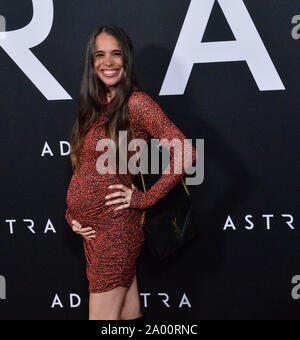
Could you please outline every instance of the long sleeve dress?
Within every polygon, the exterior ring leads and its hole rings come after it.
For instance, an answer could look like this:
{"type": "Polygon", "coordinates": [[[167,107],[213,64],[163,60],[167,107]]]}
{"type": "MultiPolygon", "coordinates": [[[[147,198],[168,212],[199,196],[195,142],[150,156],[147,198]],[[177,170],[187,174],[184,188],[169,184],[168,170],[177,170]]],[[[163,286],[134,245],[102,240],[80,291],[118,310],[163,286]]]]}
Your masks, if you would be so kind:
{"type": "MultiPolygon", "coordinates": [[[[149,136],[159,140],[160,144],[164,147],[163,137],[169,141],[175,138],[190,146],[187,150],[190,154],[184,159],[171,159],[169,173],[163,173],[159,180],[149,189],[145,192],[140,191],[137,187],[133,190],[129,207],[124,209],[114,210],[120,204],[105,205],[107,195],[120,190],[116,189],[108,189],[109,185],[121,183],[116,174],[100,174],[96,168],[96,163],[101,152],[96,150],[97,141],[106,137],[104,127],[96,124],[107,117],[108,110],[104,109],[99,116],[98,120],[89,130],[84,139],[81,152],[81,167],[75,170],[70,182],[67,194],[67,209],[65,217],[70,227],[73,218],[86,227],[91,227],[96,231],[94,240],[83,239],[86,262],[86,271],[89,282],[89,292],[94,293],[106,292],[118,286],[129,287],[136,273],[136,261],[140,253],[142,245],[145,239],[143,230],[140,224],[141,216],[144,209],[153,205],[169,192],[181,179],[187,169],[198,158],[196,150],[179,129],[167,116],[159,105],[145,91],[140,91],[135,88],[131,93],[128,103],[129,118],[132,124],[136,137],[143,139],[148,142],[149,136]],[[182,172],[178,173],[177,169],[182,167],[182,172]]],[[[176,146],[174,151],[170,150],[173,156],[176,151],[176,146]]]]}

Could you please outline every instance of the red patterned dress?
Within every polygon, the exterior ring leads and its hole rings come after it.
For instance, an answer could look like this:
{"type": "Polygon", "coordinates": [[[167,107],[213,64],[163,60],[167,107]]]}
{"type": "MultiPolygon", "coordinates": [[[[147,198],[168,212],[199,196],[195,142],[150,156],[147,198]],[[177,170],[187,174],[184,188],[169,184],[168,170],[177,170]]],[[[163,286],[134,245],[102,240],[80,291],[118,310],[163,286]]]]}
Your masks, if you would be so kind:
{"type": "MultiPolygon", "coordinates": [[[[145,193],[136,188],[133,190],[129,208],[113,211],[120,204],[105,205],[105,202],[119,198],[104,199],[107,195],[120,190],[116,189],[108,189],[109,185],[121,183],[116,174],[100,174],[96,168],[96,162],[101,152],[96,150],[97,143],[101,138],[106,138],[104,126],[99,126],[98,122],[105,118],[108,113],[107,109],[101,112],[97,121],[89,130],[83,142],[81,156],[81,168],[75,170],[70,182],[67,194],[67,209],[65,217],[70,226],[73,218],[85,227],[91,227],[96,231],[94,240],[87,240],[83,238],[86,261],[86,271],[89,282],[89,292],[96,293],[108,291],[118,286],[129,287],[136,273],[136,262],[145,238],[140,222],[143,209],[153,205],[170,191],[181,179],[184,174],[184,157],[178,162],[173,156],[170,165],[170,173],[163,174],[157,182],[145,193]],[[179,174],[174,170],[182,166],[183,171],[179,174]]],[[[159,139],[163,138],[170,140],[177,138],[182,141],[186,138],[176,125],[170,121],[159,105],[144,91],[133,90],[128,101],[128,107],[129,115],[136,137],[148,141],[149,136],[158,139],[163,147],[165,143],[159,139]]],[[[191,147],[189,150],[191,154],[185,162],[187,169],[196,159],[196,149],[189,143],[191,147]]]]}

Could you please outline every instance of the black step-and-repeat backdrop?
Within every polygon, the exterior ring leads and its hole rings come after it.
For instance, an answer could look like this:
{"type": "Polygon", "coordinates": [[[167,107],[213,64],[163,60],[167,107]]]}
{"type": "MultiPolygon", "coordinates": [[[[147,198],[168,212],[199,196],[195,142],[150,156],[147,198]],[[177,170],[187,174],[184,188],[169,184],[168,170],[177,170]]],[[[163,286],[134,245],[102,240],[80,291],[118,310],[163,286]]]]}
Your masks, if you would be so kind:
{"type": "Polygon", "coordinates": [[[117,24],[126,30],[135,44],[138,70],[143,87],[162,107],[171,119],[193,143],[198,139],[204,139],[204,182],[194,189],[199,220],[200,233],[189,246],[162,263],[154,262],[146,246],[136,264],[142,311],[147,319],[300,319],[300,273],[299,178],[300,8],[298,0],[150,0],[89,0],[0,0],[0,92],[1,104],[0,127],[1,144],[0,253],[0,319],[86,319],[88,315],[88,289],[81,237],[73,233],[64,218],[66,206],[65,198],[72,172],[69,156],[69,138],[76,115],[80,82],[87,39],[93,27],[105,23],[117,24]]]}

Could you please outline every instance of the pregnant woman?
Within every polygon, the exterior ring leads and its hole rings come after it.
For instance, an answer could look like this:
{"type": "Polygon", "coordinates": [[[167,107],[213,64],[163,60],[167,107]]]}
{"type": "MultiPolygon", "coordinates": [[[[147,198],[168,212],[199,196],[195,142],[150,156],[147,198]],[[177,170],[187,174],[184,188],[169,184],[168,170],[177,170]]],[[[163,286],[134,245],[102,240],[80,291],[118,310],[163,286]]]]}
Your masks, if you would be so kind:
{"type": "MultiPolygon", "coordinates": [[[[88,41],[81,87],[78,114],[70,138],[73,174],[68,188],[66,220],[75,233],[82,235],[86,262],[86,272],[89,283],[89,320],[102,320],[135,319],[142,318],[136,275],[136,262],[145,238],[140,222],[143,210],[153,205],[170,191],[181,179],[187,169],[196,159],[196,150],[185,138],[182,132],[169,119],[158,104],[146,93],[140,90],[136,78],[134,58],[134,48],[131,40],[122,28],[112,25],[106,25],[95,28],[88,41]],[[119,152],[119,131],[128,131],[128,144],[130,139],[130,120],[137,139],[141,137],[146,143],[151,136],[159,140],[165,138],[166,142],[176,139],[190,145],[186,152],[190,154],[176,162],[172,156],[169,174],[165,173],[145,194],[132,184],[134,176],[129,170],[126,175],[119,172],[118,160],[124,157],[124,152],[119,152]],[[99,171],[99,159],[107,152],[99,148],[98,142],[106,138],[112,140],[116,147],[116,171],[105,173],[99,171]],[[183,169],[181,173],[176,171],[179,167],[183,169]]],[[[127,149],[128,161],[136,153],[127,149]]],[[[173,156],[176,151],[176,146],[171,151],[173,156]]],[[[161,145],[168,145],[161,141],[161,145]]]]}

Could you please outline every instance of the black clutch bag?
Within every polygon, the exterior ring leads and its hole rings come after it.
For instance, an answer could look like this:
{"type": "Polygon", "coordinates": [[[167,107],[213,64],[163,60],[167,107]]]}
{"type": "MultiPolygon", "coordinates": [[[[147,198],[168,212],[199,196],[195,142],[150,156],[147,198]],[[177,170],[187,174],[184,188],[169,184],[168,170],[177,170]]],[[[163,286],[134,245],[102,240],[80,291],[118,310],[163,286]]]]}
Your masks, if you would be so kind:
{"type": "MultiPolygon", "coordinates": [[[[193,222],[192,215],[193,217],[194,208],[191,194],[184,181],[185,176],[183,176],[180,182],[154,205],[151,207],[144,210],[140,223],[140,224],[143,229],[148,246],[153,256],[158,260],[162,260],[169,256],[187,244],[195,235],[197,233],[196,226],[193,222]]],[[[140,172],[144,193],[146,189],[144,177],[140,168],[140,172]]],[[[135,139],[135,135],[131,124],[131,131],[135,139]]]]}

